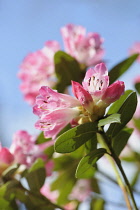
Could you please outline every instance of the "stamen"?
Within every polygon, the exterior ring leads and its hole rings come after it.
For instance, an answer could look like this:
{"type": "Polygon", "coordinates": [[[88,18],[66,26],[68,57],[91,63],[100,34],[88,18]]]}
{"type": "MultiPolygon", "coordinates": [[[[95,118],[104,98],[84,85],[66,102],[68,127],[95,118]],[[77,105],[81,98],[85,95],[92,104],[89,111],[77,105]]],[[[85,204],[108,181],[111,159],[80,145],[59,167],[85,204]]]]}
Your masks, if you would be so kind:
{"type": "Polygon", "coordinates": [[[102,87],[103,84],[103,81],[101,79],[100,83],[102,87]]]}

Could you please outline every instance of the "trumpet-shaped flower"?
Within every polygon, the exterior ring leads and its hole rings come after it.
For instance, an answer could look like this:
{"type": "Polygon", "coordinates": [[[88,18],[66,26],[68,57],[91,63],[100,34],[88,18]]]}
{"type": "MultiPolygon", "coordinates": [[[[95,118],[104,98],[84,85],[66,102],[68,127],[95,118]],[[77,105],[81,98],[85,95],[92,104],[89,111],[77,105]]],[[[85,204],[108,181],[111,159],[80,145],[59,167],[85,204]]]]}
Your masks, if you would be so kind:
{"type": "Polygon", "coordinates": [[[56,82],[56,79],[54,69],[54,53],[60,49],[58,42],[54,41],[48,41],[42,49],[32,53],[28,54],[23,61],[20,67],[20,72],[19,70],[18,76],[22,81],[20,88],[24,96],[24,99],[31,105],[33,105],[35,101],[36,96],[38,95],[38,91],[41,86],[46,85],[52,87],[53,87],[56,82]]]}
{"type": "Polygon", "coordinates": [[[98,33],[88,33],[86,36],[86,30],[84,27],[77,25],[71,24],[69,24],[61,28],[61,32],[64,44],[65,49],[67,53],[68,53],[77,59],[80,63],[85,65],[87,66],[91,66],[96,64],[100,62],[101,61],[104,54],[104,50],[102,47],[103,40],[98,33]]]}
{"type": "Polygon", "coordinates": [[[124,92],[124,83],[120,81],[116,81],[116,82],[109,86],[109,81],[108,72],[106,66],[102,63],[95,66],[95,68],[91,68],[87,71],[82,85],[77,82],[72,81],[72,89],[74,94],[76,98],[65,94],[61,94],[53,90],[48,87],[41,87],[40,91],[40,95],[36,99],[36,104],[33,109],[34,113],[38,115],[40,118],[35,125],[37,129],[43,130],[46,137],[50,137],[55,138],[58,133],[70,122],[73,126],[75,125],[97,120],[101,118],[105,114],[105,110],[107,106],[108,106],[119,98],[124,92]]]}

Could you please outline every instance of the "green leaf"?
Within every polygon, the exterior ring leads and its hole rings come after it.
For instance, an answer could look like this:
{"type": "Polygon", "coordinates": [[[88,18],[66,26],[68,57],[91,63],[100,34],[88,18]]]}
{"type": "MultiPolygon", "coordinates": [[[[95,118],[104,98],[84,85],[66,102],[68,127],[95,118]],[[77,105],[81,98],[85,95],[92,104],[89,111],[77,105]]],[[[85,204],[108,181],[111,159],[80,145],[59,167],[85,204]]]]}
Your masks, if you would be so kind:
{"type": "Polygon", "coordinates": [[[125,91],[124,95],[121,96],[120,99],[119,99],[112,104],[109,109],[107,113],[107,115],[110,115],[114,113],[117,113],[127,98],[133,91],[132,90],[129,90],[125,91]]]}
{"type": "Polygon", "coordinates": [[[120,120],[121,115],[117,113],[115,114],[110,115],[103,119],[99,120],[98,125],[100,127],[108,124],[115,123],[121,123],[121,118],[120,120]]]}
{"type": "Polygon", "coordinates": [[[41,144],[51,140],[51,138],[46,138],[45,139],[44,134],[45,133],[41,132],[36,141],[36,144],[41,144]]]}
{"type": "Polygon", "coordinates": [[[73,158],[69,155],[65,156],[66,157],[62,156],[61,156],[57,158],[55,158],[53,159],[55,167],[54,165],[54,171],[62,170],[65,169],[65,171],[68,167],[69,169],[69,166],[75,162],[75,159],[73,158]]]}
{"type": "Polygon", "coordinates": [[[92,176],[93,176],[96,170],[95,165],[95,164],[98,160],[99,159],[106,153],[106,149],[100,148],[101,149],[97,149],[87,155],[80,160],[82,161],[80,161],[76,171],[76,178],[85,178],[84,175],[89,169],[91,172],[91,169],[93,173],[92,176]]]}
{"type": "Polygon", "coordinates": [[[118,79],[121,75],[125,73],[134,62],[137,58],[139,55],[140,54],[135,54],[126,59],[121,62],[112,68],[109,72],[110,84],[111,84],[118,79]]]}
{"type": "Polygon", "coordinates": [[[140,95],[140,83],[135,83],[135,88],[140,95]]]}
{"type": "Polygon", "coordinates": [[[89,153],[94,150],[97,149],[97,134],[94,134],[92,139],[91,139],[85,143],[85,148],[87,152],[85,153],[89,153]]]}
{"type": "Polygon", "coordinates": [[[93,198],[90,204],[90,210],[104,210],[105,201],[102,199],[101,198],[97,199],[98,198],[93,198]]]}
{"type": "Polygon", "coordinates": [[[5,170],[2,174],[4,180],[8,180],[11,179],[11,178],[18,168],[19,166],[19,164],[14,164],[12,165],[5,170]]]}
{"type": "Polygon", "coordinates": [[[70,85],[71,85],[71,80],[73,80],[79,82],[81,81],[81,73],[79,64],[73,57],[62,51],[57,51],[59,52],[56,52],[54,57],[55,67],[55,71],[58,78],[58,83],[55,88],[59,91],[57,92],[64,92],[65,88],[70,85]]]}
{"type": "Polygon", "coordinates": [[[80,125],[69,130],[58,137],[55,143],[55,151],[59,153],[69,153],[74,151],[80,147],[82,145],[89,140],[93,138],[94,134],[98,131],[97,127],[97,123],[86,123],[81,125],[80,125]]]}
{"type": "Polygon", "coordinates": [[[51,146],[50,146],[44,150],[44,154],[46,154],[49,160],[50,157],[51,159],[54,153],[54,145],[53,145],[51,146]]]}
{"type": "Polygon", "coordinates": [[[122,150],[123,150],[127,143],[129,138],[131,135],[133,131],[133,129],[131,128],[125,128],[119,132],[118,135],[116,135],[113,139],[113,143],[112,141],[113,145],[113,148],[116,154],[119,156],[122,150]]]}
{"type": "Polygon", "coordinates": [[[116,123],[110,125],[107,131],[107,135],[110,137],[114,137],[115,136],[119,133],[121,129],[123,129],[126,124],[130,121],[133,116],[134,113],[136,109],[137,103],[137,97],[135,92],[130,93],[129,95],[123,104],[118,111],[119,114],[121,114],[121,122],[120,124],[116,123]]]}
{"type": "Polygon", "coordinates": [[[38,158],[29,170],[27,175],[26,176],[27,181],[29,186],[32,191],[39,191],[42,186],[43,186],[46,176],[45,168],[44,167],[44,163],[42,159],[40,157],[39,160],[38,158]]]}
{"type": "Polygon", "coordinates": [[[74,164],[72,163],[68,165],[69,168],[68,168],[60,173],[59,174],[58,178],[51,184],[51,190],[59,190],[59,195],[57,201],[58,204],[61,205],[67,203],[68,199],[68,197],[71,191],[75,184],[76,180],[75,176],[74,175],[76,169],[76,165],[72,165],[74,164]]]}

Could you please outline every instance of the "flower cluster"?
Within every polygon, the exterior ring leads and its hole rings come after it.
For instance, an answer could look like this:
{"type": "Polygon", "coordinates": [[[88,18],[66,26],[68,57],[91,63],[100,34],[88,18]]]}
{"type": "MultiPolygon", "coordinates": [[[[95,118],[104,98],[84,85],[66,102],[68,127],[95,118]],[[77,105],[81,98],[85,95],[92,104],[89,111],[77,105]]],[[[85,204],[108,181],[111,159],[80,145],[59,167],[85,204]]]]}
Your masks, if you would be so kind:
{"type": "Polygon", "coordinates": [[[40,94],[36,99],[36,104],[33,109],[34,113],[40,117],[36,124],[36,128],[44,131],[45,137],[49,138],[50,136],[54,139],[61,129],[65,127],[69,123],[76,125],[91,121],[93,122],[96,120],[101,118],[105,113],[105,109],[112,103],[118,99],[124,92],[124,83],[120,81],[116,81],[116,82],[109,86],[109,81],[108,72],[106,67],[104,63],[100,63],[93,68],[88,69],[84,79],[82,85],[77,82],[72,81],[72,89],[74,94],[76,98],[65,94],[61,94],[53,90],[48,87],[44,86],[39,90],[40,94]]]}
{"type": "MultiPolygon", "coordinates": [[[[24,96],[24,98],[30,105],[34,105],[35,101],[35,97],[38,95],[38,91],[40,87],[44,85],[53,88],[57,81],[55,74],[54,61],[54,54],[60,50],[60,44],[56,41],[47,41],[42,49],[32,53],[28,54],[23,61],[20,67],[20,72],[19,70],[18,76],[22,81],[20,88],[24,96]]],[[[104,52],[102,46],[103,40],[98,33],[90,33],[86,35],[86,30],[84,27],[76,25],[69,24],[64,27],[63,26],[61,30],[63,41],[64,41],[65,51],[77,59],[80,63],[86,65],[84,66],[89,66],[93,65],[102,60],[104,52]]]]}
{"type": "Polygon", "coordinates": [[[77,26],[73,24],[69,24],[66,26],[61,28],[61,32],[65,48],[66,52],[76,58],[78,62],[87,66],[91,66],[96,64],[100,62],[102,60],[104,53],[104,49],[102,48],[103,38],[102,39],[98,33],[89,32],[91,33],[86,34],[86,30],[85,28],[81,26],[77,26]]]}
{"type": "Polygon", "coordinates": [[[18,131],[14,134],[12,143],[10,149],[11,154],[13,154],[14,160],[14,162],[23,165],[28,168],[34,163],[37,158],[42,158],[46,164],[46,167],[47,175],[51,175],[53,166],[53,161],[51,161],[47,159],[47,155],[44,154],[44,150],[53,144],[53,142],[52,141],[37,145],[35,142],[37,137],[35,136],[30,135],[27,131],[21,130],[19,131],[18,131]]]}
{"type": "Polygon", "coordinates": [[[43,85],[47,85],[51,87],[53,87],[56,82],[56,79],[54,71],[54,53],[60,49],[58,42],[54,41],[48,41],[42,49],[37,51],[33,53],[28,54],[23,61],[20,67],[20,73],[19,71],[18,76],[22,81],[22,85],[21,83],[20,88],[23,94],[24,94],[24,98],[29,104],[33,105],[35,101],[35,97],[38,95],[38,91],[41,86],[43,85]]]}

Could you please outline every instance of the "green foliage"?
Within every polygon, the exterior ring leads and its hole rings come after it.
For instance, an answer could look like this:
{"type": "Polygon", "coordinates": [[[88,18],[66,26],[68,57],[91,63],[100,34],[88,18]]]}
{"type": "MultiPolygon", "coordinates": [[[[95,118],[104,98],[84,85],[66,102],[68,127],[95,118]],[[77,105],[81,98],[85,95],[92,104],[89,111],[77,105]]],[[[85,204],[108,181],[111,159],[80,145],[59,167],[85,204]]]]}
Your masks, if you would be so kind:
{"type": "Polygon", "coordinates": [[[12,165],[5,170],[2,174],[3,179],[6,181],[7,179],[7,181],[11,179],[12,178],[14,174],[17,170],[19,166],[18,164],[14,164],[12,165]]]}
{"type": "Polygon", "coordinates": [[[130,121],[136,109],[137,103],[137,97],[135,92],[131,92],[126,99],[120,108],[119,107],[118,113],[121,114],[121,124],[115,123],[110,125],[108,131],[107,129],[107,134],[110,138],[116,136],[121,130],[122,129],[123,129],[126,124],[130,121]]]}
{"type": "Polygon", "coordinates": [[[103,119],[99,120],[98,125],[100,127],[108,124],[115,123],[121,123],[121,118],[120,120],[121,115],[116,113],[117,114],[114,114],[107,116],[103,119]]]}
{"type": "Polygon", "coordinates": [[[64,92],[65,88],[70,85],[71,85],[71,80],[73,80],[79,82],[82,80],[81,75],[80,65],[79,64],[73,57],[62,51],[58,51],[57,53],[56,51],[54,58],[55,66],[55,70],[58,80],[58,82],[55,88],[56,90],[57,88],[58,92],[64,92]]]}
{"type": "Polygon", "coordinates": [[[100,198],[96,199],[98,198],[93,198],[90,204],[90,210],[104,210],[104,206],[105,202],[103,199],[100,198]]]}
{"type": "Polygon", "coordinates": [[[134,63],[137,58],[139,54],[135,54],[126,59],[121,62],[115,66],[109,71],[110,83],[111,84],[116,80],[128,70],[130,66],[134,63]]]}
{"type": "Polygon", "coordinates": [[[99,159],[106,153],[106,149],[100,148],[101,149],[97,149],[93,151],[81,159],[80,163],[79,164],[76,171],[76,177],[79,178],[88,178],[93,176],[96,170],[95,165],[95,164],[98,160],[99,159]]]}
{"type": "Polygon", "coordinates": [[[36,141],[36,144],[41,144],[51,140],[51,138],[46,138],[45,139],[44,134],[45,133],[41,132],[36,141]]]}
{"type": "Polygon", "coordinates": [[[133,91],[131,90],[126,90],[124,94],[124,95],[121,96],[120,99],[119,99],[112,104],[109,109],[107,113],[107,115],[110,115],[114,113],[117,113],[127,98],[133,91]]]}
{"type": "Polygon", "coordinates": [[[113,139],[113,143],[112,141],[113,147],[113,148],[116,154],[119,156],[122,150],[123,150],[127,143],[129,138],[131,135],[133,131],[133,129],[131,128],[125,128],[119,132],[118,135],[116,135],[113,139]]]}
{"type": "Polygon", "coordinates": [[[95,133],[98,131],[97,124],[98,123],[86,123],[81,125],[80,125],[69,130],[58,137],[55,143],[55,151],[59,153],[69,153],[74,151],[84,144],[85,143],[91,139],[94,138],[95,133]]]}
{"type": "MultiPolygon", "coordinates": [[[[59,195],[57,201],[57,203],[63,205],[61,204],[66,204],[68,201],[68,196],[75,184],[76,180],[76,177],[75,179],[74,174],[76,169],[76,165],[75,162],[72,161],[71,163],[67,164],[67,166],[65,169],[63,165],[63,168],[61,168],[61,172],[57,178],[51,185],[51,190],[59,190],[59,195]]],[[[61,164],[60,161],[59,164],[61,164]]],[[[57,169],[58,171],[58,168],[57,169]]]]}
{"type": "Polygon", "coordinates": [[[0,188],[0,209],[3,210],[18,210],[18,208],[14,199],[14,196],[10,197],[8,197],[6,196],[7,188],[8,184],[3,184],[0,188]]]}
{"type": "Polygon", "coordinates": [[[43,160],[39,158],[39,160],[38,158],[29,170],[26,176],[27,181],[29,186],[32,192],[33,191],[39,191],[42,186],[43,186],[46,176],[45,167],[44,169],[44,164],[43,160]]]}

